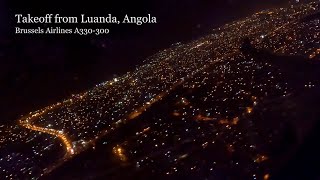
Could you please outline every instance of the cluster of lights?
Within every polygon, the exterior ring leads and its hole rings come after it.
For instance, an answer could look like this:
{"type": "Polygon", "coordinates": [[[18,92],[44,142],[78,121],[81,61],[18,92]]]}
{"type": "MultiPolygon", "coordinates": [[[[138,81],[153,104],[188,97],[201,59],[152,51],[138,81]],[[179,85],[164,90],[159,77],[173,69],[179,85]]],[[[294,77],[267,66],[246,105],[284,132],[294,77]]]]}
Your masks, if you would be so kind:
{"type": "MultiPolygon", "coordinates": [[[[255,107],[261,98],[268,96],[277,96],[286,94],[288,90],[279,73],[275,74],[270,64],[258,63],[253,59],[246,59],[238,50],[243,38],[248,37],[252,38],[254,46],[270,49],[274,52],[289,55],[303,55],[313,59],[319,56],[319,20],[304,21],[305,16],[315,13],[318,9],[318,4],[313,2],[306,4],[299,4],[286,8],[274,9],[263,11],[213,30],[211,34],[186,44],[179,43],[146,59],[142,65],[124,75],[97,85],[92,89],[80,94],[74,95],[71,98],[31,113],[21,118],[18,125],[6,126],[1,126],[0,147],[4,149],[9,148],[15,143],[28,147],[32,142],[30,153],[15,152],[7,154],[0,159],[0,170],[5,178],[30,177],[37,177],[42,176],[45,168],[31,158],[46,159],[60,159],[64,161],[94,144],[96,140],[128,121],[135,120],[139,121],[140,115],[145,112],[157,102],[172,94],[176,93],[177,99],[173,102],[172,113],[162,117],[154,116],[155,124],[144,127],[135,135],[129,143],[117,145],[113,150],[114,154],[122,161],[136,160],[136,167],[142,168],[153,163],[158,159],[168,158],[167,169],[161,173],[168,175],[172,175],[181,171],[199,172],[202,166],[207,167],[209,172],[214,172],[220,163],[215,160],[210,161],[210,165],[196,160],[197,156],[191,156],[192,150],[182,153],[173,150],[178,147],[190,144],[199,146],[204,150],[214,147],[218,144],[224,144],[226,152],[233,154],[242,148],[255,153],[247,154],[253,164],[262,163],[268,160],[267,155],[260,154],[256,144],[247,142],[249,134],[239,127],[245,118],[250,126],[255,123],[249,118],[254,113],[255,107]],[[3,166],[8,162],[17,164],[22,171],[3,166]],[[265,78],[255,79],[256,75],[259,70],[266,72],[265,78]],[[171,143],[173,136],[178,144],[174,149],[171,143]],[[60,154],[51,153],[57,149],[61,149],[60,154]],[[182,89],[186,93],[181,94],[177,93],[182,89]],[[202,93],[194,93],[202,89],[202,93]],[[208,108],[208,104],[216,104],[208,108]],[[150,153],[154,151],[164,153],[150,153]],[[180,121],[167,121],[175,119],[180,121]],[[185,167],[180,165],[186,163],[185,167]],[[188,137],[193,134],[192,138],[188,137]]],[[[269,178],[270,174],[254,169],[254,178],[259,175],[265,179],[269,178]]],[[[231,166],[236,166],[244,162],[234,161],[231,166]]],[[[310,83],[305,86],[310,88],[315,86],[310,83]]],[[[55,163],[48,168],[56,167],[55,163]]]]}

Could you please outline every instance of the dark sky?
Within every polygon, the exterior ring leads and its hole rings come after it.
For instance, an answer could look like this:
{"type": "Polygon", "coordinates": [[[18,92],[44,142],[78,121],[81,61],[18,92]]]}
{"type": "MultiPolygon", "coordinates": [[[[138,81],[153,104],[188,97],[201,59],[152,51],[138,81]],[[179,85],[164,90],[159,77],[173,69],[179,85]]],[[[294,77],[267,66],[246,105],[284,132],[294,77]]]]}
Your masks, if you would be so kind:
{"type": "Polygon", "coordinates": [[[136,1],[110,0],[100,1],[96,0],[76,1],[59,0],[55,1],[22,1],[13,0],[8,3],[1,2],[0,31],[0,71],[1,91],[0,113],[3,121],[10,121],[16,119],[19,115],[44,106],[66,97],[73,93],[87,89],[97,83],[108,79],[115,74],[121,74],[132,69],[146,57],[179,41],[188,41],[206,33],[211,29],[225,23],[253,13],[261,9],[283,5],[289,0],[271,0],[265,1],[243,0],[163,0],[144,0],[136,1]],[[143,16],[149,13],[157,18],[158,23],[139,26],[129,25],[108,26],[111,34],[104,36],[88,36],[82,37],[78,36],[58,35],[49,36],[39,35],[14,35],[15,18],[14,13],[29,13],[33,15],[41,15],[48,13],[77,16],[81,13],[103,16],[110,13],[116,16],[127,14],[134,16],[143,16]]]}

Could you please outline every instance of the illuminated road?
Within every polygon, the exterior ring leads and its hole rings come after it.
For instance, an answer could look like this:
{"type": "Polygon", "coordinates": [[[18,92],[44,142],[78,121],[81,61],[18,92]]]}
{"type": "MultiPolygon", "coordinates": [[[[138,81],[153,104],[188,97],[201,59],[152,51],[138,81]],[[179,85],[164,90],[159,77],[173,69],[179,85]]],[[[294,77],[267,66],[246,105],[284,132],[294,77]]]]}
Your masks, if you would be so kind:
{"type": "Polygon", "coordinates": [[[64,135],[62,131],[58,131],[53,129],[49,129],[29,124],[25,122],[20,122],[21,125],[26,128],[32,130],[48,134],[55,136],[61,140],[65,146],[66,148],[66,154],[69,155],[67,154],[73,155],[74,153],[74,151],[71,144],[69,139],[64,135]]]}
{"type": "Polygon", "coordinates": [[[66,156],[70,156],[74,154],[74,149],[72,148],[72,144],[71,142],[63,132],[63,131],[56,130],[54,129],[50,129],[33,125],[32,126],[32,122],[36,120],[39,117],[49,112],[50,111],[55,109],[61,107],[62,103],[58,103],[51,106],[49,106],[41,110],[39,110],[29,114],[29,115],[23,117],[18,121],[20,125],[28,129],[44,133],[52,135],[60,139],[65,146],[66,150],[66,156]]]}
{"type": "Polygon", "coordinates": [[[182,84],[183,84],[184,80],[180,80],[179,82],[175,83],[171,89],[171,91],[169,91],[163,92],[159,94],[154,98],[148,102],[144,105],[138,108],[133,112],[129,114],[128,118],[129,120],[134,119],[139,116],[149,108],[155,103],[157,102],[166,96],[173,90],[182,84]]]}
{"type": "Polygon", "coordinates": [[[50,129],[33,125],[31,123],[36,120],[40,116],[45,114],[54,109],[61,107],[62,103],[58,103],[51,106],[45,108],[41,110],[31,113],[28,115],[21,118],[18,122],[19,124],[25,128],[54,136],[61,140],[61,141],[64,145],[66,152],[63,158],[58,160],[57,162],[53,164],[49,167],[44,170],[44,174],[48,174],[49,173],[53,170],[61,165],[66,161],[73,157],[75,153],[73,146],[72,148],[72,143],[70,139],[62,132],[64,131],[59,131],[54,129],[50,129]]]}

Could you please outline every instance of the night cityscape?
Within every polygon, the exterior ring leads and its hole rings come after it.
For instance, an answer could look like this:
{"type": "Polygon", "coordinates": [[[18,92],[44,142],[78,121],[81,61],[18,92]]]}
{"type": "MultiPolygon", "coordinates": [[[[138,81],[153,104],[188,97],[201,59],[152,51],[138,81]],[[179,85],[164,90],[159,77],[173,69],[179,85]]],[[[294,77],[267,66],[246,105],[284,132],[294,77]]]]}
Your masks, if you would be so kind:
{"type": "MultiPolygon", "coordinates": [[[[4,88],[1,107],[4,120],[0,122],[0,179],[151,179],[251,179],[255,180],[284,179],[319,179],[319,157],[320,77],[320,20],[319,1],[288,1],[276,7],[261,8],[247,15],[225,20],[215,27],[192,36],[187,40],[168,38],[173,39],[168,45],[164,43],[142,55],[134,56],[129,47],[116,49],[111,41],[94,38],[88,40],[100,50],[87,49],[93,54],[99,54],[99,58],[112,57],[117,64],[116,53],[118,50],[123,58],[127,52],[129,58],[143,58],[140,62],[134,61],[122,69],[120,65],[102,65],[94,72],[98,66],[85,65],[77,70],[65,72],[56,76],[46,78],[42,69],[28,89],[10,82],[27,82],[25,74],[13,78],[5,64],[1,75],[8,71],[7,79],[3,78],[4,85],[12,88],[4,88]],[[94,70],[89,76],[89,68],[94,70]],[[44,93],[37,97],[36,92],[44,93]],[[104,73],[113,69],[113,73],[104,73]],[[46,90],[52,96],[45,95],[46,90]]],[[[96,57],[82,55],[72,56],[72,58],[88,59],[96,57]]],[[[75,40],[73,36],[69,38],[76,44],[82,43],[75,40]]],[[[42,56],[40,52],[36,53],[42,58],[53,58],[42,56]]],[[[2,41],[2,49],[7,48],[2,41]]],[[[16,61],[14,67],[21,65],[16,61]]],[[[49,41],[51,37],[42,37],[49,41]]],[[[76,61],[70,61],[71,67],[76,61]]],[[[120,43],[127,43],[124,38],[120,43]]],[[[69,36],[57,37],[63,39],[69,36]]],[[[136,42],[137,50],[140,45],[136,42]]]]}

